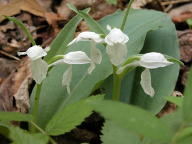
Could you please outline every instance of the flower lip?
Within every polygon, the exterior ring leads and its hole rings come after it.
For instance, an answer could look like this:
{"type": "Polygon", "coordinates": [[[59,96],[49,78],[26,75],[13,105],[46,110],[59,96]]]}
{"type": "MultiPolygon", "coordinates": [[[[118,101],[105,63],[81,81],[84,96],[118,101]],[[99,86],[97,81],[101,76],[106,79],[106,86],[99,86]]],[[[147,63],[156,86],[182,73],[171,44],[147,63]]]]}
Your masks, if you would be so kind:
{"type": "Polygon", "coordinates": [[[109,34],[105,37],[105,41],[108,45],[113,46],[115,44],[124,44],[128,42],[129,38],[126,34],[123,33],[120,29],[116,28],[111,28],[108,24],[107,29],[108,29],[110,30],[109,34]]]}
{"type": "Polygon", "coordinates": [[[25,52],[18,52],[18,55],[26,55],[32,60],[36,60],[43,57],[47,55],[46,51],[41,47],[37,45],[31,47],[25,52]]]}
{"type": "Polygon", "coordinates": [[[164,56],[163,54],[155,52],[149,52],[151,53],[147,53],[141,56],[141,58],[139,62],[139,65],[146,68],[153,69],[161,67],[163,67],[173,64],[173,63],[168,61],[164,56]]]}
{"type": "Polygon", "coordinates": [[[71,44],[76,43],[80,41],[94,41],[95,43],[99,43],[103,42],[103,39],[100,37],[102,36],[94,32],[86,31],[85,32],[81,32],[77,37],[68,44],[68,46],[73,45],[71,44]]]}

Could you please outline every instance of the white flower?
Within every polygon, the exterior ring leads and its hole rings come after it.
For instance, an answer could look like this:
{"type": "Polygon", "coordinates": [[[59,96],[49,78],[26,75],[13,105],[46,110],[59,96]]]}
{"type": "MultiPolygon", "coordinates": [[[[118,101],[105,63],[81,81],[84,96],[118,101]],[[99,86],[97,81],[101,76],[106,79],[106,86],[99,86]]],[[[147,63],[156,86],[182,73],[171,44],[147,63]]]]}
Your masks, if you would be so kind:
{"type": "Polygon", "coordinates": [[[42,47],[36,45],[31,47],[25,52],[18,52],[18,55],[26,55],[32,60],[31,65],[32,78],[34,79],[36,83],[40,84],[46,77],[48,69],[48,64],[43,60],[41,58],[47,55],[46,49],[45,51],[42,47]]]}
{"type": "Polygon", "coordinates": [[[128,42],[129,38],[126,34],[124,34],[121,30],[117,28],[113,28],[113,30],[108,24],[107,29],[110,30],[109,34],[105,37],[105,41],[107,44],[108,45],[113,46],[115,44],[126,44],[128,42]]]}
{"type": "Polygon", "coordinates": [[[91,63],[91,59],[87,56],[85,52],[81,51],[73,51],[75,52],[70,52],[64,55],[63,57],[64,58],[57,61],[52,64],[51,63],[51,67],[53,65],[62,64],[60,63],[71,64],[86,64],[91,63]]]}
{"type": "Polygon", "coordinates": [[[94,43],[99,43],[103,42],[103,40],[100,35],[94,32],[86,31],[85,32],[81,32],[75,39],[68,44],[68,46],[73,45],[71,44],[76,43],[80,41],[91,41],[89,40],[96,42],[94,43]]]}
{"type": "Polygon", "coordinates": [[[64,73],[63,76],[62,85],[65,86],[66,86],[68,94],[70,94],[70,85],[72,77],[72,64],[86,64],[90,63],[90,68],[89,66],[88,71],[89,75],[93,70],[95,68],[95,64],[92,61],[86,54],[85,52],[81,51],[73,51],[75,52],[70,52],[64,55],[63,58],[64,59],[61,59],[49,65],[50,66],[56,65],[59,64],[68,64],[69,67],[67,69],[64,73]]]}
{"type": "Polygon", "coordinates": [[[141,56],[141,58],[138,62],[138,65],[143,67],[146,68],[141,74],[141,79],[140,83],[145,93],[152,97],[155,95],[155,92],[152,86],[151,85],[151,75],[149,69],[153,69],[161,67],[163,67],[173,64],[173,63],[168,61],[164,56],[163,54],[155,52],[150,52],[152,53],[147,53],[141,56]]]}
{"type": "Polygon", "coordinates": [[[154,69],[156,68],[168,66],[169,65],[174,63],[167,61],[167,60],[161,53],[153,52],[149,52],[151,53],[147,53],[141,56],[141,58],[139,62],[139,65],[146,68],[150,69],[154,69]]]}
{"type": "Polygon", "coordinates": [[[42,47],[36,45],[31,47],[25,52],[18,52],[19,57],[21,55],[26,55],[32,60],[36,60],[43,57],[47,55],[46,49],[45,51],[42,47]]]}
{"type": "Polygon", "coordinates": [[[117,72],[116,72],[118,75],[122,73],[126,68],[131,67],[129,68],[134,67],[132,68],[139,66],[144,67],[145,69],[141,74],[141,79],[140,83],[145,93],[152,97],[155,95],[155,92],[152,86],[151,82],[151,78],[150,69],[153,69],[167,66],[173,64],[173,63],[168,61],[164,56],[163,54],[155,52],[152,52],[144,54],[143,55],[139,57],[141,58],[130,63],[128,63],[118,68],[117,72]]]}
{"type": "Polygon", "coordinates": [[[116,28],[114,28],[112,29],[108,24],[107,29],[111,30],[110,31],[109,34],[105,37],[105,41],[107,44],[106,51],[110,58],[111,63],[116,66],[117,66],[123,63],[125,60],[127,56],[127,50],[126,43],[127,43],[129,39],[127,35],[123,33],[120,29],[116,28]]]}
{"type": "Polygon", "coordinates": [[[80,41],[91,41],[91,46],[90,55],[92,62],[96,64],[100,64],[102,60],[102,55],[100,50],[96,48],[96,43],[102,43],[104,41],[99,34],[98,34],[94,32],[86,31],[87,32],[83,32],[78,35],[75,39],[68,44],[68,46],[73,45],[71,44],[76,43],[80,41]]]}

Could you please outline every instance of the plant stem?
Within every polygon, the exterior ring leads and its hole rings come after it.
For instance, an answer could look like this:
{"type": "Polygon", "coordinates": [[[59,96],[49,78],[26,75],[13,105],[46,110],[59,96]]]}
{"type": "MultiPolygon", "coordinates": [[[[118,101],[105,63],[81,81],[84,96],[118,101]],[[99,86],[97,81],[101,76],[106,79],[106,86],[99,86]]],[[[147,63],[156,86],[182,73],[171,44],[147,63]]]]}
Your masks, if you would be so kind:
{"type": "Polygon", "coordinates": [[[49,137],[50,142],[53,144],[57,144],[53,138],[49,136],[46,132],[35,123],[32,121],[30,121],[31,125],[32,125],[43,134],[49,137]]]}
{"type": "MultiPolygon", "coordinates": [[[[37,123],[38,114],[39,110],[39,102],[41,90],[42,84],[37,84],[35,96],[34,103],[32,111],[33,119],[34,122],[37,123]]],[[[32,125],[30,128],[31,132],[35,132],[35,129],[32,125]]]]}
{"type": "Polygon", "coordinates": [[[117,102],[120,98],[120,94],[121,84],[121,77],[120,79],[119,75],[116,74],[117,68],[117,67],[113,65],[113,93],[112,100],[117,100],[117,102]]]}
{"type": "Polygon", "coordinates": [[[134,0],[130,0],[126,9],[123,19],[121,26],[121,30],[123,31],[127,20],[128,16],[131,6],[131,4],[132,4],[134,0]]]}

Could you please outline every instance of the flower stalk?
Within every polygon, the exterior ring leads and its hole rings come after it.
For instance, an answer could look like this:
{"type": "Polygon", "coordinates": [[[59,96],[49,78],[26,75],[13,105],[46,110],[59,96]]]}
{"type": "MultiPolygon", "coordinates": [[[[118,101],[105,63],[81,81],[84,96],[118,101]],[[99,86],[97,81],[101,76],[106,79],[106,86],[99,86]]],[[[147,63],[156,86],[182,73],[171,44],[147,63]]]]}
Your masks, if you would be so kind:
{"type": "MultiPolygon", "coordinates": [[[[33,122],[36,123],[37,123],[39,108],[39,103],[41,90],[42,84],[35,84],[37,85],[35,95],[34,103],[32,111],[33,118],[33,122]]],[[[31,132],[35,132],[36,130],[36,128],[35,127],[31,125],[30,129],[31,127],[30,131],[31,129],[31,132]]]]}
{"type": "Polygon", "coordinates": [[[120,99],[121,82],[122,78],[117,74],[116,75],[117,67],[113,65],[113,91],[112,100],[119,101],[120,99]]]}

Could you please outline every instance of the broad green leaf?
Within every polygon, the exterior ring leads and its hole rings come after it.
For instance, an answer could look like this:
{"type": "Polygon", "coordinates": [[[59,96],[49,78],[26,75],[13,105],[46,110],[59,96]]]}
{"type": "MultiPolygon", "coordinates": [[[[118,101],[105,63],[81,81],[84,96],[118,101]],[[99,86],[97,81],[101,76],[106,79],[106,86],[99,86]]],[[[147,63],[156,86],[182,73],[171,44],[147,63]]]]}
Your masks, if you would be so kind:
{"type": "Polygon", "coordinates": [[[75,12],[79,15],[85,20],[89,27],[91,31],[94,31],[100,34],[105,34],[105,32],[99,23],[93,19],[93,18],[83,11],[80,10],[80,11],[77,10],[74,5],[70,4],[67,4],[69,8],[75,12]]]}
{"type": "MultiPolygon", "coordinates": [[[[76,16],[74,17],[68,22],[57,36],[53,41],[50,46],[51,49],[50,50],[48,53],[48,54],[45,58],[45,60],[47,60],[54,56],[58,54],[64,54],[67,48],[67,44],[71,41],[74,36],[74,34],[78,25],[82,19],[80,16],[76,16]]],[[[87,10],[85,10],[85,13],[89,11],[87,10]]]]}
{"type": "Polygon", "coordinates": [[[183,97],[176,97],[172,96],[169,96],[165,97],[166,100],[177,105],[177,106],[181,107],[183,102],[183,97]]]}
{"type": "MultiPolygon", "coordinates": [[[[171,65],[164,68],[160,68],[152,70],[151,69],[151,73],[152,85],[155,91],[155,96],[152,98],[145,94],[139,84],[141,71],[144,71],[141,69],[137,69],[134,79],[134,87],[131,93],[131,103],[142,107],[156,114],[157,113],[162,109],[166,102],[164,98],[165,96],[170,95],[173,93],[176,83],[179,72],[179,65],[177,64],[173,64],[175,65],[171,65]]],[[[164,25],[158,30],[151,32],[147,35],[146,41],[143,49],[140,53],[145,53],[153,51],[159,52],[179,59],[179,53],[178,42],[175,27],[171,20],[167,17],[168,18],[164,21],[164,25]]]]}
{"type": "MultiPolygon", "coordinates": [[[[47,78],[43,83],[42,89],[40,97],[40,101],[38,125],[44,127],[58,109],[66,106],[88,96],[92,93],[93,88],[100,82],[104,80],[112,74],[112,66],[109,61],[109,59],[105,51],[107,51],[103,45],[96,45],[101,50],[102,54],[102,62],[100,65],[96,65],[96,68],[91,75],[88,75],[87,72],[88,65],[73,65],[73,73],[71,87],[71,94],[67,94],[66,89],[62,87],[61,82],[63,74],[66,69],[66,65],[59,65],[52,69],[49,74],[47,78]]],[[[126,25],[125,33],[129,35],[130,40],[127,44],[128,51],[129,57],[140,52],[144,44],[145,38],[148,31],[157,29],[162,25],[162,21],[165,22],[167,21],[167,16],[159,12],[143,10],[130,11],[129,20],[128,25],[126,25]]],[[[104,28],[108,23],[112,26],[118,26],[121,24],[121,20],[122,12],[118,12],[99,21],[104,28]]],[[[80,42],[80,43],[72,45],[66,52],[72,51],[81,50],[89,54],[90,46],[90,42],[80,42]]],[[[127,93],[132,89],[131,84],[134,78],[134,77],[130,75],[126,85],[123,85],[125,97],[123,97],[125,101],[129,99],[130,93],[127,93]],[[128,97],[125,95],[128,94],[128,97]]],[[[62,45],[63,41],[63,36],[59,35],[56,39],[60,39],[57,44],[58,46],[62,45]]],[[[111,87],[110,86],[111,80],[106,85],[110,88],[104,91],[108,91],[111,87]]],[[[31,95],[31,104],[34,97],[31,95]]],[[[170,84],[174,82],[170,80],[170,84]]],[[[34,88],[33,93],[34,95],[35,90],[34,88]]],[[[170,73],[174,76],[173,72],[170,73]]],[[[63,51],[63,47],[60,47],[63,51]]],[[[171,94],[165,94],[166,96],[171,94]]],[[[176,79],[173,80],[176,81],[176,79]]]]}
{"type": "Polygon", "coordinates": [[[11,126],[10,128],[9,126],[10,134],[9,136],[10,138],[13,142],[13,144],[47,144],[48,142],[48,137],[42,134],[38,133],[34,134],[30,134],[26,131],[19,128],[20,127],[15,127],[11,126]]]}
{"type": "MultiPolygon", "coordinates": [[[[166,14],[158,12],[146,10],[142,10],[134,12],[133,14],[133,10],[130,15],[128,20],[128,24],[126,27],[125,31],[130,38],[130,40],[127,45],[128,45],[128,52],[129,56],[140,53],[155,52],[160,52],[167,55],[177,58],[179,57],[178,45],[175,27],[166,14]],[[148,32],[147,36],[145,41],[145,34],[148,32]],[[144,42],[144,48],[142,49],[143,44],[144,42]],[[160,29],[154,29],[158,27],[160,29]]],[[[151,70],[152,80],[152,85],[154,89],[156,94],[153,98],[145,94],[140,84],[141,74],[144,68],[137,68],[136,70],[129,73],[125,76],[122,82],[121,95],[121,100],[124,102],[134,104],[144,108],[156,114],[160,111],[166,102],[164,98],[165,96],[169,95],[173,92],[177,78],[179,70],[179,65],[175,64],[167,67],[151,70]]],[[[106,95],[109,99],[112,94],[112,76],[105,82],[104,87],[107,93],[106,95]]],[[[112,19],[113,18],[109,17],[111,19],[107,22],[112,23],[112,19]]],[[[121,16],[117,14],[117,18],[121,16]]]]}
{"type": "Polygon", "coordinates": [[[96,112],[99,112],[106,120],[110,120],[111,121],[118,126],[122,128],[126,129],[131,132],[136,133],[145,137],[149,138],[153,140],[157,140],[161,142],[167,142],[171,137],[171,131],[170,131],[168,126],[159,119],[154,116],[150,113],[137,107],[126,104],[119,102],[109,100],[106,100],[95,103],[92,103],[93,106],[96,112]]]}
{"type": "Polygon", "coordinates": [[[84,100],[79,101],[73,104],[67,106],[58,111],[49,122],[47,126],[46,127],[46,132],[50,135],[60,135],[70,131],[76,127],[77,126],[81,124],[86,117],[87,117],[92,113],[93,109],[88,103],[100,100],[104,96],[100,95],[97,95],[99,96],[93,96],[84,100]]]}
{"type": "Polygon", "coordinates": [[[17,112],[0,112],[0,121],[31,121],[33,119],[32,115],[28,114],[25,114],[17,112]]]}
{"type": "Polygon", "coordinates": [[[30,32],[23,23],[22,21],[16,18],[15,17],[5,16],[8,20],[14,22],[17,26],[21,28],[25,34],[29,39],[33,45],[36,45],[36,43],[32,36],[30,32]]]}
{"type": "Polygon", "coordinates": [[[104,143],[102,144],[139,144],[140,139],[139,135],[137,135],[133,133],[132,133],[126,129],[117,125],[113,122],[109,120],[106,120],[106,121],[103,128],[102,129],[101,141],[104,143]]]}
{"type": "Polygon", "coordinates": [[[192,116],[191,112],[192,106],[192,67],[188,75],[188,79],[186,84],[184,93],[183,108],[183,117],[186,122],[190,122],[191,124],[192,120],[192,116]]]}

